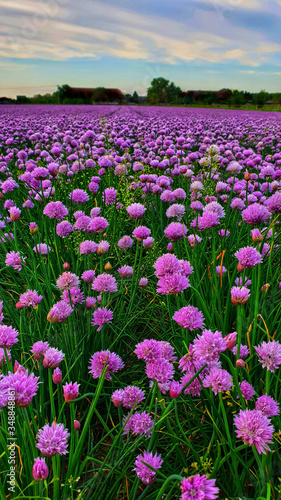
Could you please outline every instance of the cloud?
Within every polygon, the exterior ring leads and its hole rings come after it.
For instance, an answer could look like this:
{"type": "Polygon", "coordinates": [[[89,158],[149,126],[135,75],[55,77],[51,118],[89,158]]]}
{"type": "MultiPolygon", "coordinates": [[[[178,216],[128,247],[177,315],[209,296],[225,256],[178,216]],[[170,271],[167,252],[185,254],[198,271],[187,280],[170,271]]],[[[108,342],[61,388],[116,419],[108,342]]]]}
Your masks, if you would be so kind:
{"type": "MultiPolygon", "coordinates": [[[[232,25],[228,18],[218,27],[217,12],[205,12],[199,8],[194,12],[194,17],[178,21],[171,18],[162,18],[152,12],[150,15],[123,8],[116,4],[89,0],[50,0],[46,3],[42,0],[0,0],[0,7],[2,7],[2,29],[0,35],[0,54],[1,58],[39,59],[57,61],[64,61],[73,58],[90,58],[94,60],[106,55],[117,58],[144,61],[151,63],[179,64],[195,61],[213,63],[220,63],[232,61],[242,65],[255,67],[267,61],[275,54],[281,51],[281,44],[270,42],[265,35],[255,30],[232,25]]],[[[240,9],[261,10],[267,4],[266,0],[223,0],[200,0],[206,4],[240,9]]]]}
{"type": "Polygon", "coordinates": [[[266,0],[231,0],[200,0],[203,2],[201,3],[210,4],[217,8],[217,7],[221,7],[223,9],[227,9],[248,10],[253,10],[255,11],[264,9],[264,4],[266,0]]]}

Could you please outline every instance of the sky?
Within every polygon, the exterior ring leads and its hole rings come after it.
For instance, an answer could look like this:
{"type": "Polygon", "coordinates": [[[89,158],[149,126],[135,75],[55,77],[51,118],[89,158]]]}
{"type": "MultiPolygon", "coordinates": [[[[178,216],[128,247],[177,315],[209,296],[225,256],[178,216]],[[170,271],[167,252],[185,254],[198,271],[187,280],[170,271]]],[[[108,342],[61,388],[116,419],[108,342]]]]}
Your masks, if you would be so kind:
{"type": "Polygon", "coordinates": [[[281,92],[281,0],[0,0],[0,96],[31,95],[56,91],[57,85],[67,84],[78,87],[102,87],[118,88],[127,94],[135,91],[144,96],[152,79],[161,76],[173,82],[184,90],[216,90],[223,88],[246,90],[257,92],[264,88],[270,92],[281,92]]]}

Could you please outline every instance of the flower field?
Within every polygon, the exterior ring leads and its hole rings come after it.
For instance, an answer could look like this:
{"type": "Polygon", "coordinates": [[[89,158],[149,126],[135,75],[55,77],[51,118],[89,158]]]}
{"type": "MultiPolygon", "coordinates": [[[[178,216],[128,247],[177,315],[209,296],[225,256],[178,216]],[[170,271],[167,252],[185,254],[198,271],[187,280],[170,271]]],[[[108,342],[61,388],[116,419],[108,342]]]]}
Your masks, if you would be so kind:
{"type": "Polygon", "coordinates": [[[200,109],[98,106],[2,106],[0,117],[0,455],[0,499],[152,500],[281,499],[281,453],[280,384],[281,347],[280,338],[281,304],[281,114],[200,109]]]}

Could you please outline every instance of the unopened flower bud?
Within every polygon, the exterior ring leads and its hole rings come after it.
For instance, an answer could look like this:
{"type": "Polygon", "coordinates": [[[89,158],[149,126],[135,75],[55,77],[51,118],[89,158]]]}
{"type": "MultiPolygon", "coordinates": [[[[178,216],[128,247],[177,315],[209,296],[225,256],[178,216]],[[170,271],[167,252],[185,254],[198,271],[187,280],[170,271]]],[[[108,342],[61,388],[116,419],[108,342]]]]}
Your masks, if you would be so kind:
{"type": "Polygon", "coordinates": [[[45,462],[45,458],[35,458],[35,462],[32,469],[32,473],[34,481],[42,481],[47,479],[49,472],[49,470],[47,465],[45,462]]]}
{"type": "Polygon", "coordinates": [[[52,377],[53,382],[58,385],[59,384],[62,382],[62,374],[61,370],[57,367],[54,371],[52,377]]]}
{"type": "Polygon", "coordinates": [[[69,403],[71,401],[77,398],[77,397],[79,393],[79,386],[80,384],[70,382],[68,385],[68,383],[63,386],[63,394],[65,402],[69,403]]]}
{"type": "Polygon", "coordinates": [[[251,175],[247,170],[244,175],[244,180],[249,181],[251,179],[251,175]]]}
{"type": "Polygon", "coordinates": [[[74,430],[77,431],[80,429],[81,425],[79,421],[75,420],[74,421],[74,430]]]}
{"type": "Polygon", "coordinates": [[[267,292],[267,291],[270,286],[270,284],[266,284],[261,287],[261,292],[267,292]]]}
{"type": "Polygon", "coordinates": [[[33,234],[37,234],[38,232],[38,227],[36,223],[32,222],[31,222],[29,226],[30,233],[33,234]]]}
{"type": "Polygon", "coordinates": [[[54,323],[58,322],[58,316],[53,316],[49,313],[48,312],[47,319],[51,324],[55,324],[54,323]]]}
{"type": "Polygon", "coordinates": [[[107,262],[105,266],[104,265],[104,269],[106,272],[110,272],[112,270],[112,266],[110,262],[107,262]]]}
{"type": "Polygon", "coordinates": [[[225,337],[227,348],[226,346],[226,351],[232,350],[236,343],[237,332],[233,332],[229,334],[225,337]]]}
{"type": "Polygon", "coordinates": [[[240,359],[236,360],[236,366],[239,368],[243,368],[245,367],[245,363],[243,359],[240,359]]]}
{"type": "Polygon", "coordinates": [[[63,265],[63,269],[65,270],[69,270],[70,268],[70,264],[67,262],[66,261],[63,265]]]}
{"type": "Polygon", "coordinates": [[[176,381],[172,381],[170,385],[169,391],[170,395],[171,398],[175,399],[180,395],[182,388],[180,383],[176,381]]]}
{"type": "Polygon", "coordinates": [[[243,264],[238,263],[237,268],[238,272],[242,272],[244,269],[245,268],[241,265],[243,264]]]}

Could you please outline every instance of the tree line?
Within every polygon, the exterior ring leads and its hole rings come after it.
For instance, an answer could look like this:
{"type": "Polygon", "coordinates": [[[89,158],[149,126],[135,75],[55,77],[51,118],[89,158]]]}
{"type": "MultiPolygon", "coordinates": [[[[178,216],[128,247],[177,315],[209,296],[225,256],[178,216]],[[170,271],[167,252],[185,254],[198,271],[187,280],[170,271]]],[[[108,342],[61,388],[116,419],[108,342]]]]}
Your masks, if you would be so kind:
{"type": "Polygon", "coordinates": [[[0,103],[37,104],[101,104],[113,102],[118,104],[139,105],[180,105],[184,106],[197,105],[204,105],[208,106],[221,105],[232,107],[239,107],[247,105],[253,105],[260,108],[267,104],[280,107],[281,101],[281,93],[270,93],[265,90],[255,93],[244,91],[228,89],[224,88],[217,91],[203,90],[190,90],[184,91],[178,86],[164,78],[160,77],[152,80],[147,92],[146,96],[139,96],[136,91],[131,94],[123,94],[117,89],[107,89],[103,87],[99,87],[94,89],[75,89],[66,84],[58,87],[55,92],[42,95],[37,94],[32,97],[18,96],[16,100],[4,98],[0,98],[0,103]]]}

